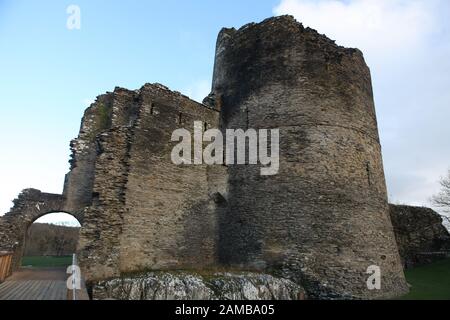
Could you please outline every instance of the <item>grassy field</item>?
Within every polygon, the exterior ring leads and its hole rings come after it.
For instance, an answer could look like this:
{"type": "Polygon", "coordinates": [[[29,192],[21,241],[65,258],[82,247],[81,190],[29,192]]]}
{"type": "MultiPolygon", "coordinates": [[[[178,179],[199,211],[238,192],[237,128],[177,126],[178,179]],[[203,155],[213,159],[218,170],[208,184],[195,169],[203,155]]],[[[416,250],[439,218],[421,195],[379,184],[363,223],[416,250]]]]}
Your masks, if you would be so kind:
{"type": "Polygon", "coordinates": [[[51,267],[64,267],[68,266],[72,264],[72,256],[53,257],[53,256],[48,257],[44,256],[34,256],[30,257],[23,257],[22,260],[22,266],[27,267],[36,267],[40,268],[51,267]]]}
{"type": "Polygon", "coordinates": [[[408,270],[405,273],[408,283],[412,286],[411,291],[407,296],[403,297],[403,300],[450,300],[450,259],[446,259],[429,265],[408,270]]]}

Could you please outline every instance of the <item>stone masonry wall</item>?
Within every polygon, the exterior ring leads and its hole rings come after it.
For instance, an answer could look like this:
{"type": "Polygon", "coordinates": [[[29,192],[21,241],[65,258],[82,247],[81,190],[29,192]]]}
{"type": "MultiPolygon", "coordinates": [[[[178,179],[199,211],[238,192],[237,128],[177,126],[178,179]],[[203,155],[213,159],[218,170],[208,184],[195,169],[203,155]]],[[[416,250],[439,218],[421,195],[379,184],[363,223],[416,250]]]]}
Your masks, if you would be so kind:
{"type": "Polygon", "coordinates": [[[290,16],[267,19],[259,24],[250,24],[238,29],[223,29],[218,38],[212,97],[221,111],[223,128],[280,129],[280,173],[274,176],[260,176],[259,166],[228,166],[228,212],[220,227],[220,262],[231,266],[260,270],[271,270],[302,283],[314,298],[334,297],[373,298],[398,296],[408,291],[404,277],[389,215],[385,181],[369,70],[360,51],[341,47],[312,29],[305,28],[290,16]],[[382,291],[369,291],[366,286],[367,268],[373,264],[382,269],[382,291]]]}
{"type": "MultiPolygon", "coordinates": [[[[222,29],[218,38],[212,93],[200,104],[159,84],[147,84],[138,90],[116,89],[99,97],[84,114],[78,138],[72,141],[71,172],[67,175],[63,195],[55,195],[55,205],[44,211],[58,210],[77,214],[83,222],[78,247],[80,264],[88,285],[144,271],[198,270],[214,272],[218,269],[261,272],[275,275],[301,285],[311,298],[388,298],[402,295],[408,291],[389,213],[370,73],[360,50],[342,48],[314,30],[304,27],[288,15],[245,26],[240,29],[222,29]],[[185,128],[192,133],[195,121],[200,121],[203,129],[280,129],[280,172],[275,176],[261,176],[258,165],[174,165],[169,157],[176,142],[170,142],[174,129],[185,128]],[[381,267],[382,290],[367,290],[367,268],[374,265],[381,267]]],[[[36,214],[34,200],[25,205],[20,214],[36,214]]],[[[0,240],[12,233],[4,231],[9,224],[0,219],[0,240]]]]}
{"type": "MultiPolygon", "coordinates": [[[[80,234],[79,250],[81,263],[88,281],[113,277],[125,272],[132,272],[139,270],[205,267],[216,264],[217,225],[215,195],[219,178],[209,185],[206,165],[175,166],[170,157],[172,149],[177,142],[171,142],[171,134],[176,129],[185,128],[192,132],[194,127],[194,121],[202,121],[202,129],[218,126],[219,113],[161,85],[146,85],[139,90],[133,91],[120,88],[108,94],[110,120],[109,125],[95,140],[96,155],[92,205],[85,210],[85,221],[80,234]]],[[[95,103],[92,108],[94,113],[98,113],[99,104],[95,103]]],[[[217,179],[221,170],[211,170],[217,179]]],[[[88,127],[99,127],[93,121],[88,127]]]]}
{"type": "Polygon", "coordinates": [[[205,165],[174,165],[171,160],[171,152],[177,142],[171,142],[172,131],[183,127],[193,133],[194,121],[201,121],[203,130],[207,127],[218,128],[218,112],[193,101],[184,96],[170,91],[163,87],[145,86],[140,90],[141,110],[140,116],[134,131],[134,136],[130,151],[129,170],[126,199],[126,207],[127,213],[124,220],[124,227],[121,239],[121,271],[127,272],[139,269],[169,269],[203,267],[216,263],[216,218],[214,214],[215,204],[208,191],[207,172],[205,165]]]}
{"type": "Polygon", "coordinates": [[[128,151],[130,140],[130,130],[126,127],[116,127],[98,136],[97,142],[99,150],[96,163],[92,205],[85,210],[85,220],[80,231],[80,237],[78,245],[80,263],[84,270],[84,275],[88,280],[93,277],[97,278],[106,278],[119,275],[118,265],[120,248],[120,237],[123,226],[123,218],[125,211],[125,186],[127,178],[128,158],[128,151]]]}
{"type": "Polygon", "coordinates": [[[66,200],[64,196],[57,194],[44,193],[35,189],[26,189],[13,201],[14,205],[8,213],[0,217],[0,251],[13,252],[12,270],[16,270],[20,267],[26,241],[26,237],[27,231],[31,224],[44,215],[55,212],[66,212],[72,215],[81,223],[83,222],[83,214],[82,210],[78,210],[68,211],[66,207],[66,200]]]}

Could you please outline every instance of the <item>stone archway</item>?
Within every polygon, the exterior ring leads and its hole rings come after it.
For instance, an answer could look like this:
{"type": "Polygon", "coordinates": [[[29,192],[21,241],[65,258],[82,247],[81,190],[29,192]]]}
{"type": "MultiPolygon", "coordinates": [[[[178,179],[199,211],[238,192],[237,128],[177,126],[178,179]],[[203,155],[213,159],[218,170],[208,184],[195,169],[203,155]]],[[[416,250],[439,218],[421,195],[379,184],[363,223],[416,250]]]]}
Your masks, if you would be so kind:
{"type": "Polygon", "coordinates": [[[25,244],[27,230],[32,223],[41,217],[51,213],[62,212],[69,214],[76,218],[82,226],[84,217],[83,210],[68,210],[66,207],[66,200],[63,195],[57,194],[44,193],[35,189],[25,189],[14,201],[14,205],[10,212],[0,218],[0,251],[4,251],[13,252],[12,267],[12,271],[16,271],[19,268],[25,244]]]}

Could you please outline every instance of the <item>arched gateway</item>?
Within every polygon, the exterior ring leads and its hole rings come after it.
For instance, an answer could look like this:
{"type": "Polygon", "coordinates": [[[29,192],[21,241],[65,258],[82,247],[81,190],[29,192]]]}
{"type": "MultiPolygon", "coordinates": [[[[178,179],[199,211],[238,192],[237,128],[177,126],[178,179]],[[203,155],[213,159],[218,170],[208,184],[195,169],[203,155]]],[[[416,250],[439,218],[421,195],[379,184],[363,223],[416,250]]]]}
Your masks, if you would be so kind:
{"type": "Polygon", "coordinates": [[[14,205],[10,212],[0,218],[0,251],[4,251],[13,252],[12,271],[17,270],[20,266],[22,256],[25,245],[27,231],[31,224],[42,216],[57,212],[63,212],[71,215],[77,219],[82,225],[83,221],[83,209],[77,210],[67,208],[66,204],[66,200],[63,195],[57,194],[44,193],[35,189],[25,189],[14,201],[14,205]]]}

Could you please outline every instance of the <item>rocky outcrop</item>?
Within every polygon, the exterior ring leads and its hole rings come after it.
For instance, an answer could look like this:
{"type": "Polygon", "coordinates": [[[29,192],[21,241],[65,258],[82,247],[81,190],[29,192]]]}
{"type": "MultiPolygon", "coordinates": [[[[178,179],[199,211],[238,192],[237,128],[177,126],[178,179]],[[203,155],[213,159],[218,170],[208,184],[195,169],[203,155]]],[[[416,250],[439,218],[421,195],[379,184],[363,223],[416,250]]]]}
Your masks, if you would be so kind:
{"type": "Polygon", "coordinates": [[[93,288],[94,299],[141,300],[258,300],[300,300],[306,297],[302,287],[289,280],[274,277],[266,274],[246,273],[223,273],[201,274],[182,272],[150,272],[141,275],[121,278],[101,282],[93,288]]]}
{"type": "Polygon", "coordinates": [[[404,267],[408,268],[433,262],[433,261],[447,257],[450,253],[450,235],[447,229],[443,225],[443,220],[441,216],[432,209],[421,207],[390,205],[390,210],[391,218],[394,228],[399,251],[404,267]]]}

